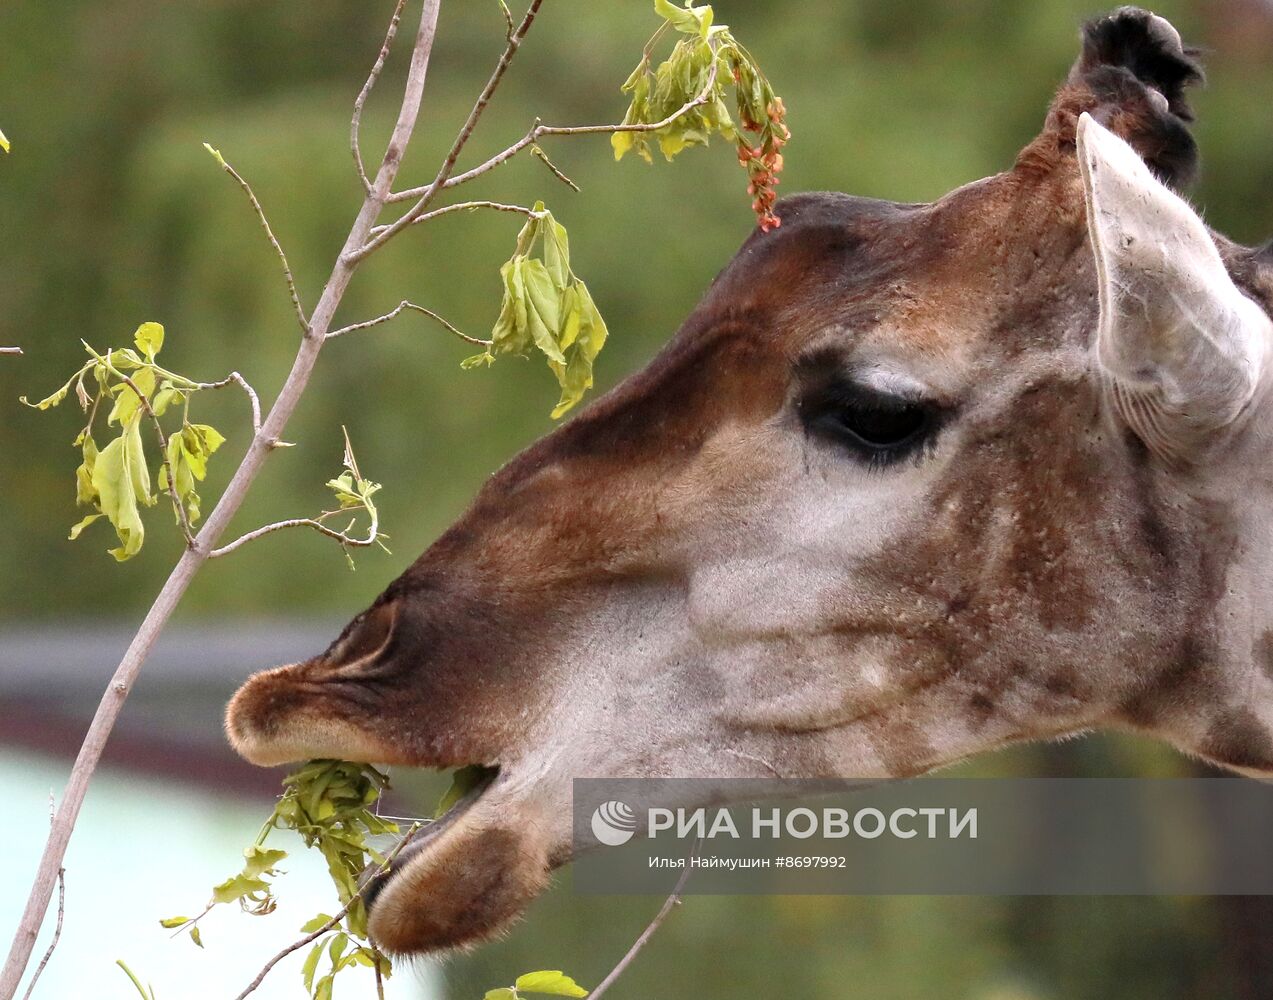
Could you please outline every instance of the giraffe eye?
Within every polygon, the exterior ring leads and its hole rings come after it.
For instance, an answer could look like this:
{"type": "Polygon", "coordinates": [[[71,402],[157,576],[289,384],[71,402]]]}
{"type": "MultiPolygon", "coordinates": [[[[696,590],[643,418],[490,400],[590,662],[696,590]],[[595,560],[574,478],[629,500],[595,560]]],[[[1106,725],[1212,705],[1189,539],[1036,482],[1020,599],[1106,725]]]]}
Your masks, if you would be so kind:
{"type": "Polygon", "coordinates": [[[800,410],[807,432],[851,451],[853,455],[875,466],[887,464],[914,453],[932,439],[939,423],[940,412],[937,407],[925,401],[882,392],[851,382],[837,381],[814,390],[800,403],[800,410]]]}
{"type": "Polygon", "coordinates": [[[928,415],[922,406],[914,405],[904,405],[895,409],[873,406],[845,406],[827,413],[821,420],[827,428],[861,446],[876,449],[887,449],[900,447],[924,430],[928,421],[928,415]]]}

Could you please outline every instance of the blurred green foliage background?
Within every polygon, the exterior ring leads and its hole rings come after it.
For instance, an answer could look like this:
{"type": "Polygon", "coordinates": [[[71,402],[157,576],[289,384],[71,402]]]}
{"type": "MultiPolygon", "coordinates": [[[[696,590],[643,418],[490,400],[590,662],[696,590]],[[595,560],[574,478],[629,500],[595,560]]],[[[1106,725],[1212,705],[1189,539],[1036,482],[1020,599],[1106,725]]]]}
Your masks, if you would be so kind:
{"type": "MultiPolygon", "coordinates": [[[[138,619],[180,550],[163,509],[150,512],[147,551],[122,567],[105,555],[110,532],[100,525],[72,545],[75,414],[38,414],[17,405],[18,394],[43,395],[81,362],[80,337],[99,347],[123,344],[144,319],[167,325],[166,364],[206,380],[240,369],[268,400],[286,375],[298,336],[275,262],[240,194],[200,146],[208,140],[255,185],[312,305],[361,198],[348,151],[348,111],[379,46],[391,2],[66,0],[56,5],[12,2],[0,8],[0,121],[14,148],[0,163],[0,344],[23,346],[25,357],[0,359],[0,565],[0,619],[28,622],[120,614],[138,619]]],[[[1241,996],[1227,911],[1208,900],[827,899],[693,898],[613,995],[655,997],[799,996],[1036,998],[1241,996]]],[[[783,192],[823,188],[917,202],[1006,167],[1038,128],[1051,94],[1072,61],[1088,1],[717,0],[717,13],[762,62],[791,113],[783,192]]],[[[288,436],[299,446],[276,455],[237,519],[236,529],[318,511],[341,458],[340,424],[347,424],[365,474],[385,484],[380,505],[394,554],[362,553],[352,574],[333,545],[311,534],[277,534],[205,569],[182,604],[180,618],[351,614],[369,602],[464,506],[486,475],[549,427],[556,386],[541,362],[502,361],[490,371],[460,372],[467,348],[416,315],[330,344],[288,436]]],[[[752,227],[744,176],[725,144],[688,152],[675,164],[614,163],[606,138],[548,139],[545,149],[584,189],[574,194],[531,158],[518,159],[463,189],[464,196],[530,202],[541,196],[570,230],[575,270],[588,282],[612,332],[597,369],[602,391],[656,353],[752,227]]],[[[1250,244],[1273,236],[1273,6],[1261,0],[1164,0],[1158,9],[1207,50],[1211,84],[1195,96],[1204,173],[1195,195],[1211,224],[1250,244]]],[[[536,115],[558,125],[618,121],[626,105],[618,90],[656,22],[647,1],[549,0],[460,166],[464,168],[519,138],[536,115]]],[[[339,321],[361,321],[409,297],[484,337],[498,310],[498,266],[510,253],[520,217],[461,213],[407,233],[357,274],[339,321]]],[[[455,996],[475,995],[530,968],[564,968],[594,984],[640,929],[657,902],[584,899],[555,891],[508,940],[450,964],[455,996]]],[[[501,49],[504,24],[495,0],[445,3],[419,128],[403,176],[411,184],[428,180],[501,49]]],[[[216,497],[248,439],[247,403],[229,389],[195,411],[228,434],[203,495],[216,497]]],[[[1065,763],[1122,773],[1177,766],[1138,744],[1095,741],[1065,763]]],[[[405,69],[402,57],[392,62],[364,120],[368,159],[383,149],[405,69]]],[[[1005,757],[1010,770],[1047,770],[1050,749],[1005,757]]]]}

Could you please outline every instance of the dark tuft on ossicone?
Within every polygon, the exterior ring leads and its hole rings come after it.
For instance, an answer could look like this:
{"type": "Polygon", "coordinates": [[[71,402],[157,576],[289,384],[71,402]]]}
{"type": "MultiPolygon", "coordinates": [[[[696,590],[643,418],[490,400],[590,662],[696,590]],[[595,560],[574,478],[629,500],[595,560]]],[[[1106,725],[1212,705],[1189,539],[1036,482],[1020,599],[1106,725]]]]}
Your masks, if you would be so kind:
{"type": "Polygon", "coordinates": [[[1095,119],[1131,143],[1160,181],[1179,189],[1187,187],[1197,174],[1198,149],[1188,127],[1194,116],[1187,100],[1187,88],[1205,79],[1195,50],[1184,46],[1176,29],[1163,18],[1136,7],[1121,7],[1110,15],[1090,21],[1083,27],[1083,49],[1070,75],[1069,84],[1087,90],[1090,104],[1080,109],[1090,112],[1095,119]]]}
{"type": "Polygon", "coordinates": [[[1142,83],[1155,89],[1166,98],[1171,113],[1184,121],[1193,121],[1193,114],[1187,100],[1187,87],[1205,81],[1196,49],[1184,47],[1167,21],[1140,8],[1124,7],[1104,17],[1090,21],[1083,28],[1084,47],[1079,66],[1081,72],[1085,74],[1099,67],[1110,67],[1125,70],[1142,83]]]}

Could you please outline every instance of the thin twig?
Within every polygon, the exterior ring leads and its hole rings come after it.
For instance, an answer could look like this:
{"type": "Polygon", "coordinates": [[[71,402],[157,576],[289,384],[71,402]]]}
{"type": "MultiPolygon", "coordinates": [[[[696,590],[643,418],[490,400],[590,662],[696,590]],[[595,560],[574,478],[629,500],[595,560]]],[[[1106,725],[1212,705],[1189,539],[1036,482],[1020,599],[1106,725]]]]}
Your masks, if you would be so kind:
{"type": "Polygon", "coordinates": [[[261,409],[258,395],[252,387],[239,372],[233,371],[226,378],[216,382],[206,383],[195,383],[194,388],[199,390],[224,388],[232,383],[239,385],[249,398],[252,412],[254,434],[259,433],[261,428],[261,409]]]}
{"type": "Polygon", "coordinates": [[[531,145],[531,153],[544,164],[551,173],[577,193],[581,191],[580,187],[568,176],[554,164],[543,149],[537,145],[531,145]]]}
{"type": "MultiPolygon", "coordinates": [[[[23,1000],[30,1000],[36,985],[52,956],[59,942],[64,922],[65,896],[65,868],[58,868],[58,905],[55,930],[49,946],[37,967],[30,981],[24,994],[23,1000]]],[[[55,797],[51,790],[49,797],[50,826],[55,821],[55,797]]]]}
{"type": "Polygon", "coordinates": [[[0,347],[0,355],[23,355],[23,350],[19,347],[0,347]]]}
{"type": "Polygon", "coordinates": [[[372,189],[372,183],[366,172],[361,152],[360,139],[361,116],[366,102],[380,76],[394,40],[405,5],[407,0],[398,0],[380,51],[367,79],[354,103],[351,125],[350,145],[355,165],[365,193],[370,194],[372,189]]]}
{"type": "Polygon", "coordinates": [[[209,914],[217,904],[215,898],[208,903],[203,911],[195,917],[190,919],[176,927],[170,936],[170,940],[174,939],[191,930],[198,925],[199,921],[209,914]]]}
{"type": "MultiPolygon", "coordinates": [[[[654,918],[612,970],[605,978],[589,995],[589,1000],[598,1000],[620,977],[673,910],[680,902],[681,894],[688,879],[693,870],[687,862],[686,867],[674,887],[672,892],[654,918]]],[[[702,844],[702,838],[698,838],[690,853],[691,857],[697,854],[702,844]]]]}
{"type": "MultiPolygon", "coordinates": [[[[696,97],[662,120],[652,123],[617,124],[582,126],[553,126],[543,125],[537,120],[523,137],[509,147],[468,171],[448,177],[441,186],[446,189],[463,184],[499,166],[523,150],[537,143],[542,136],[653,132],[668,126],[685,114],[708,103],[715,84],[717,68],[713,63],[706,86],[696,97]]],[[[422,196],[430,190],[427,186],[397,192],[389,196],[389,202],[405,201],[422,196]]]]}
{"type": "Polygon", "coordinates": [[[360,548],[375,545],[379,537],[378,518],[374,516],[368,530],[368,535],[364,538],[357,538],[328,527],[322,523],[322,519],[348,512],[350,508],[344,510],[323,512],[318,518],[297,518],[280,521],[258,528],[211,552],[208,558],[218,558],[226,555],[248,543],[273,532],[294,527],[308,527],[339,542],[343,546],[360,548]]]}
{"type": "Polygon", "coordinates": [[[365,244],[392,188],[419,115],[441,0],[423,0],[419,27],[416,34],[399,114],[370,191],[363,202],[315,306],[308,333],[298,347],[291,371],[242,460],[197,537],[198,547],[185,551],[160,590],[103,693],[71,771],[0,977],[0,1000],[12,1000],[29,961],[82,805],[111,733],[147,657],[208,554],[233,519],[297,407],[308,384],[332,320],[358,265],[349,255],[365,244]]]}
{"type": "Polygon", "coordinates": [[[294,277],[285,253],[270,224],[259,201],[250,185],[224,158],[221,153],[205,143],[205,147],[212,153],[222,168],[236,181],[247,197],[266,235],[281,263],[290,298],[302,332],[308,336],[311,328],[306,317],[298,294],[294,277]]]}
{"type": "Polygon", "coordinates": [[[421,826],[417,824],[410,828],[407,833],[387,857],[371,878],[366,879],[343,907],[322,926],[283,949],[270,959],[245,990],[238,995],[234,1000],[243,1000],[260,986],[266,976],[279,961],[316,940],[337,926],[344,918],[370,885],[386,873],[397,856],[415,834],[420,830],[421,826]]]}
{"type": "Polygon", "coordinates": [[[406,310],[416,311],[433,319],[463,341],[477,346],[490,347],[491,341],[472,337],[462,332],[436,312],[403,299],[399,305],[389,312],[373,319],[341,328],[327,334],[327,340],[349,333],[369,328],[390,321],[406,310]]]}
{"type": "MultiPolygon", "coordinates": [[[[528,217],[534,217],[542,214],[524,206],[490,201],[471,201],[446,206],[423,214],[413,219],[411,225],[421,224],[454,212],[484,209],[521,214],[528,217]]],[[[391,227],[387,225],[373,227],[372,234],[374,236],[384,232],[391,227]]]]}
{"type": "Polygon", "coordinates": [[[58,868],[58,905],[54,935],[49,946],[37,967],[24,994],[23,1000],[29,1000],[39,979],[49,962],[58,943],[63,929],[65,901],[65,868],[58,868]]]}
{"type": "Polygon", "coordinates": [[[508,37],[505,49],[500,57],[492,74],[455,139],[432,183],[422,191],[415,205],[394,223],[354,252],[352,259],[359,260],[378,248],[424,213],[429,205],[451,175],[456,162],[522,42],[532,25],[543,0],[532,0],[520,24],[508,37]]]}

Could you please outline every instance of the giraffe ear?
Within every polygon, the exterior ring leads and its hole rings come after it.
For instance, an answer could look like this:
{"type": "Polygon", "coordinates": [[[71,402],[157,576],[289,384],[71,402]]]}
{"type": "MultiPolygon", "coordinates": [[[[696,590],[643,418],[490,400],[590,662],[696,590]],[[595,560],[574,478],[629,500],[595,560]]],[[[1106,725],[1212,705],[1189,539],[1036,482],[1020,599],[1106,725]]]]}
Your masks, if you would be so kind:
{"type": "Polygon", "coordinates": [[[1123,140],[1084,113],[1079,122],[1077,144],[1086,202],[1089,236],[1095,255],[1099,287],[1100,315],[1096,346],[1097,357],[1111,384],[1117,410],[1151,450],[1168,459],[1186,460],[1244,413],[1256,394],[1273,338],[1273,321],[1234,284],[1206,227],[1192,207],[1153,176],[1141,157],[1123,140]]]}

